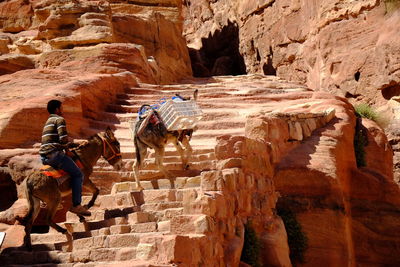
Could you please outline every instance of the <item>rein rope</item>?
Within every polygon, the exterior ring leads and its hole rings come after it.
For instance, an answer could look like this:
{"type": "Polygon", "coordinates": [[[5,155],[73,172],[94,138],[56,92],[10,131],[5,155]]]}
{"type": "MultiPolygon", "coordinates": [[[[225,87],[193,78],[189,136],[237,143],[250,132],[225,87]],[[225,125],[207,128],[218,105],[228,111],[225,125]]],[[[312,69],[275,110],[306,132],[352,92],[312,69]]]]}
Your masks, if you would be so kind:
{"type": "Polygon", "coordinates": [[[108,161],[118,156],[121,156],[121,153],[116,152],[112,146],[105,138],[98,134],[96,135],[102,140],[103,146],[103,154],[104,158],[108,161]],[[111,157],[107,158],[105,156],[106,148],[106,144],[107,144],[109,148],[110,148],[113,153],[113,155],[111,157]]]}

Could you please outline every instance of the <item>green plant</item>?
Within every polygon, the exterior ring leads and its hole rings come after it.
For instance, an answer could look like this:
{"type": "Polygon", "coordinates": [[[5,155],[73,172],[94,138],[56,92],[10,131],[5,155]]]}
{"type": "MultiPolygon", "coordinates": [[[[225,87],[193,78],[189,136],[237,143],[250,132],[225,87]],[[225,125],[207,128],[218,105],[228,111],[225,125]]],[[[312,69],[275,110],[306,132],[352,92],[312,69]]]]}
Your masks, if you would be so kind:
{"type": "Polygon", "coordinates": [[[277,213],[282,219],[284,223],[287,234],[290,253],[289,255],[292,263],[294,266],[298,263],[304,263],[304,254],[308,246],[308,240],[306,236],[303,232],[301,226],[298,222],[296,218],[294,213],[288,209],[282,208],[278,208],[277,213]]]}
{"type": "Polygon", "coordinates": [[[382,113],[378,113],[378,112],[374,110],[374,108],[367,104],[363,103],[354,106],[356,114],[358,117],[367,118],[374,121],[383,129],[385,129],[390,123],[390,118],[382,113]]]}
{"type": "Polygon", "coordinates": [[[260,242],[254,229],[252,225],[250,220],[245,226],[244,244],[241,257],[241,261],[242,261],[254,267],[258,267],[261,266],[260,263],[260,259],[259,255],[260,251],[260,242]]]}
{"type": "Polygon", "coordinates": [[[400,8],[400,0],[384,0],[385,8],[385,9],[387,13],[391,13],[391,12],[395,11],[400,8]]]}
{"type": "Polygon", "coordinates": [[[359,116],[363,118],[367,118],[376,122],[378,119],[378,114],[370,105],[363,103],[362,103],[355,106],[355,111],[359,116]]]}

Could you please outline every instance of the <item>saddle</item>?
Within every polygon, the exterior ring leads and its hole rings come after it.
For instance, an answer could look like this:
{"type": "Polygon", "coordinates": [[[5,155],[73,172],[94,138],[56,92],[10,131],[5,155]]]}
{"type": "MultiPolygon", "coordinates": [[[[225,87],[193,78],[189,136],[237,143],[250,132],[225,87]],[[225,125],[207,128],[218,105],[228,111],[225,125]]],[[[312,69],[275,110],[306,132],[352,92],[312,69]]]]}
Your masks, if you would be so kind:
{"type": "MultiPolygon", "coordinates": [[[[45,175],[52,178],[57,179],[57,181],[59,185],[69,178],[69,174],[63,170],[61,169],[57,169],[49,165],[44,165],[40,168],[40,172],[45,175]]],[[[68,150],[66,154],[74,160],[74,161],[80,169],[83,169],[83,165],[78,156],[75,152],[71,151],[68,150]]]]}
{"type": "Polygon", "coordinates": [[[156,126],[162,122],[158,115],[156,110],[152,107],[146,104],[146,107],[141,109],[139,112],[139,120],[141,120],[142,121],[138,129],[137,130],[137,135],[141,135],[144,130],[149,123],[155,126],[156,126]],[[147,108],[147,106],[151,107],[149,108],[147,108]]]}

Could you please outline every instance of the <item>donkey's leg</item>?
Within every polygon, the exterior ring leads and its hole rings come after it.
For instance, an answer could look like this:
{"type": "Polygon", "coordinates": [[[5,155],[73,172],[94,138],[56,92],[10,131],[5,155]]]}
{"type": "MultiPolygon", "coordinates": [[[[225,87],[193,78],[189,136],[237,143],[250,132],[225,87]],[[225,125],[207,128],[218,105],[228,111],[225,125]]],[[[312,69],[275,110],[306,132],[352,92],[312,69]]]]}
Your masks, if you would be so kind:
{"type": "Polygon", "coordinates": [[[55,223],[54,223],[53,219],[57,211],[57,208],[59,204],[61,201],[61,194],[56,194],[58,195],[53,196],[52,200],[47,202],[46,205],[47,203],[48,212],[47,210],[46,220],[47,224],[59,232],[63,234],[64,234],[68,231],[66,229],[61,227],[55,223]]]}
{"type": "Polygon", "coordinates": [[[188,168],[188,160],[180,143],[176,137],[174,141],[173,139],[173,144],[175,147],[181,158],[182,163],[182,167],[184,170],[188,168]]]}
{"type": "Polygon", "coordinates": [[[164,174],[165,178],[170,178],[173,176],[168,172],[163,163],[164,153],[165,153],[165,149],[162,145],[162,147],[159,147],[155,148],[155,162],[161,172],[164,174]]]}
{"type": "Polygon", "coordinates": [[[193,152],[193,148],[191,146],[189,142],[189,138],[186,136],[184,136],[182,140],[182,143],[185,148],[186,153],[185,158],[187,166],[186,169],[190,167],[189,166],[188,162],[189,162],[193,152]]]}
{"type": "Polygon", "coordinates": [[[24,246],[29,250],[33,249],[32,248],[31,239],[31,232],[33,223],[37,217],[40,211],[40,199],[37,198],[33,196],[30,196],[28,200],[29,210],[28,214],[26,218],[24,218],[25,229],[24,246]]]}
{"type": "Polygon", "coordinates": [[[147,146],[141,142],[139,141],[138,140],[136,144],[135,142],[136,156],[136,160],[133,166],[133,174],[135,178],[137,189],[140,191],[144,190],[140,183],[140,176],[139,171],[142,165],[143,160],[144,160],[147,155],[147,146]]]}
{"type": "Polygon", "coordinates": [[[139,170],[141,164],[137,161],[136,160],[133,166],[133,173],[136,183],[137,189],[141,191],[144,189],[141,185],[140,183],[139,170]]]}
{"type": "Polygon", "coordinates": [[[87,205],[84,205],[88,208],[87,209],[91,208],[94,204],[99,194],[99,190],[95,185],[89,178],[90,177],[86,177],[83,184],[83,187],[88,190],[92,193],[92,197],[90,201],[89,201],[87,205]]]}

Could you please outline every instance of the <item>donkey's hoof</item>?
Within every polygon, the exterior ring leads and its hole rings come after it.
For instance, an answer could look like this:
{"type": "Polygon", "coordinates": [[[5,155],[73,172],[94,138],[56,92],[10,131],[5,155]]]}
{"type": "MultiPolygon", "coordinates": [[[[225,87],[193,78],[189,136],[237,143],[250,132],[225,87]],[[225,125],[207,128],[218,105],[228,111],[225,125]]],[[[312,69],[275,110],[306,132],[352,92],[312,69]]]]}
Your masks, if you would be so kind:
{"type": "Polygon", "coordinates": [[[21,247],[20,248],[20,249],[28,251],[32,251],[32,245],[30,244],[25,244],[21,247]]]}
{"type": "Polygon", "coordinates": [[[142,191],[145,189],[141,186],[137,186],[137,188],[136,189],[141,192],[142,191]]]}

